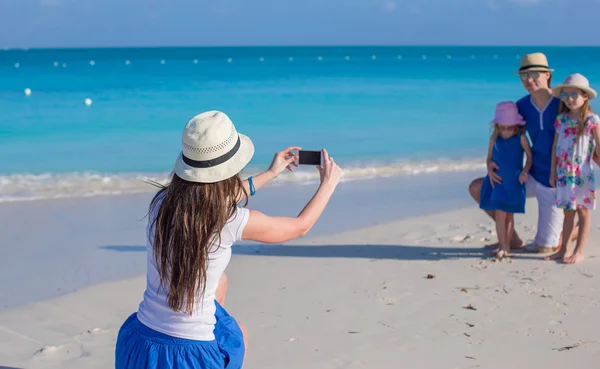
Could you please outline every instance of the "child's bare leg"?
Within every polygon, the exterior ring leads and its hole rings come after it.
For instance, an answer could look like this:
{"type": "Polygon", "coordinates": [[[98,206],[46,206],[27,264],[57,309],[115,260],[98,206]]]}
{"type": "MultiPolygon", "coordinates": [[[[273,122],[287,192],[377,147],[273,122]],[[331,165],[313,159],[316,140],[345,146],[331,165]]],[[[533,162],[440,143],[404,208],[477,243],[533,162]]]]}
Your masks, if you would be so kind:
{"type": "Polygon", "coordinates": [[[591,226],[591,212],[586,208],[579,208],[577,211],[579,223],[579,230],[578,234],[577,243],[573,253],[569,256],[565,256],[563,260],[568,264],[575,264],[580,262],[584,260],[583,250],[588,237],[591,226]]]}
{"type": "Polygon", "coordinates": [[[505,251],[507,256],[510,252],[510,248],[509,241],[512,240],[512,236],[514,232],[514,214],[510,213],[506,213],[506,244],[507,246],[505,251]]]}
{"type": "Polygon", "coordinates": [[[525,249],[526,245],[524,241],[520,238],[517,232],[515,231],[514,227],[514,223],[513,221],[513,225],[511,228],[511,234],[509,239],[510,243],[510,248],[514,250],[520,250],[525,249]]]}
{"type": "MultiPolygon", "coordinates": [[[[473,180],[469,186],[469,192],[472,198],[479,204],[480,202],[480,196],[481,188],[483,184],[484,178],[479,178],[474,180],[473,180]]],[[[513,228],[513,235],[510,241],[512,249],[521,249],[525,248],[525,243],[519,236],[516,231],[515,232],[513,228]]],[[[486,209],[485,213],[491,218],[495,221],[495,215],[494,211],[487,211],[486,209]]],[[[490,245],[490,247],[495,247],[495,245],[490,245]]],[[[496,252],[499,250],[497,249],[492,252],[496,252]]]]}
{"type": "Polygon", "coordinates": [[[503,211],[499,210],[495,210],[496,229],[497,233],[499,246],[499,250],[497,254],[497,258],[501,258],[505,256],[509,247],[508,242],[506,229],[507,227],[507,213],[503,211]]]}
{"type": "MultiPolygon", "coordinates": [[[[569,243],[571,243],[578,239],[579,225],[579,220],[577,224],[577,226],[576,224],[571,233],[569,243]]],[[[557,251],[560,250],[562,246],[562,242],[564,230],[560,235],[559,241],[556,247],[554,248],[556,252],[557,251]]]]}
{"type": "MultiPolygon", "coordinates": [[[[556,260],[563,259],[570,256],[568,248],[570,244],[570,237],[562,237],[562,243],[560,249],[555,253],[551,255],[544,258],[546,260],[556,260]]],[[[563,232],[561,233],[564,235],[570,235],[573,229],[576,210],[564,210],[563,232]]]]}

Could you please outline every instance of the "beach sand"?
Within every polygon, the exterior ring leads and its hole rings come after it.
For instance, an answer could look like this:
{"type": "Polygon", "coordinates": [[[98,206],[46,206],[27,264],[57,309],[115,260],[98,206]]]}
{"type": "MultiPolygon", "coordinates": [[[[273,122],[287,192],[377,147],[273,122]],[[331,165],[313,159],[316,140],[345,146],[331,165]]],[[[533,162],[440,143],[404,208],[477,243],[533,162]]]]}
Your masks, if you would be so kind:
{"type": "MultiPolygon", "coordinates": [[[[509,260],[496,262],[484,246],[496,240],[492,222],[473,205],[462,209],[380,223],[341,232],[313,234],[285,245],[263,246],[249,243],[235,246],[233,259],[228,268],[229,286],[226,309],[248,328],[250,341],[245,368],[433,368],[596,368],[600,350],[600,332],[597,315],[600,310],[600,253],[596,242],[599,238],[598,222],[594,220],[584,263],[576,266],[543,261],[538,254],[516,254],[509,260]]],[[[0,312],[0,368],[108,368],[114,366],[114,345],[120,324],[138,307],[145,285],[144,272],[136,269],[133,277],[90,285],[66,295],[21,304],[16,301],[0,312]]],[[[119,245],[101,249],[107,260],[126,260],[139,266],[145,258],[143,243],[143,222],[123,228],[123,216],[110,217],[94,231],[89,223],[75,217],[44,228],[79,227],[99,245],[119,245]]],[[[526,216],[516,216],[517,228],[528,241],[533,238],[537,204],[533,199],[528,201],[526,216]]],[[[134,204],[144,210],[148,196],[123,196],[124,207],[134,204]]],[[[90,212],[99,212],[104,202],[100,198],[84,200],[90,212]]],[[[20,204],[9,209],[12,214],[27,214],[27,207],[38,208],[42,205],[20,204]]],[[[17,242],[9,247],[22,248],[34,246],[17,242]]],[[[75,206],[63,200],[60,206],[75,206]]],[[[4,220],[13,219],[3,211],[4,220]]],[[[81,264],[75,257],[70,263],[81,264]]],[[[3,239],[3,251],[8,249],[3,239]]]]}

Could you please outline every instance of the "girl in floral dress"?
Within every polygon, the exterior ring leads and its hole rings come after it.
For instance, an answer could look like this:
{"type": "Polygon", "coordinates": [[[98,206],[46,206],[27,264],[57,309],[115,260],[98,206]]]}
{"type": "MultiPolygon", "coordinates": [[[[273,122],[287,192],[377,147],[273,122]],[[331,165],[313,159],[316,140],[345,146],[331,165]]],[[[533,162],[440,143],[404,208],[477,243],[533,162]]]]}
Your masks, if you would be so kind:
{"type": "Polygon", "coordinates": [[[569,237],[564,237],[562,245],[558,252],[546,258],[548,260],[562,259],[565,263],[574,264],[584,260],[583,251],[591,226],[591,216],[590,211],[595,209],[596,198],[595,181],[592,163],[594,152],[600,153],[600,118],[591,109],[589,101],[598,95],[589,85],[587,78],[580,74],[572,74],[566,78],[565,82],[553,89],[553,94],[561,99],[559,114],[555,123],[556,132],[555,136],[550,181],[551,185],[556,188],[556,206],[564,210],[563,234],[571,234],[576,213],[579,221],[579,232],[575,249],[572,253],[568,251],[569,237]]]}

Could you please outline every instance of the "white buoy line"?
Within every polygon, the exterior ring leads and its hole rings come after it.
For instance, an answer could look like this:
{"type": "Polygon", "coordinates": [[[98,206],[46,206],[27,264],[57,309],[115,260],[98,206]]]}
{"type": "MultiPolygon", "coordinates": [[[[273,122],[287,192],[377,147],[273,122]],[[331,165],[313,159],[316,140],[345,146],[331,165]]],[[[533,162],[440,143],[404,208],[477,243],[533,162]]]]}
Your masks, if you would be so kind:
{"type": "MultiPolygon", "coordinates": [[[[83,102],[88,107],[92,105],[93,103],[92,99],[90,98],[85,98],[83,102]]],[[[24,91],[25,96],[29,97],[30,96],[32,95],[32,90],[29,88],[25,88],[24,91]]]]}
{"type": "MultiPolygon", "coordinates": [[[[54,61],[52,64],[54,67],[58,67],[67,68],[68,64],[65,62],[54,61]]],[[[495,60],[501,59],[501,56],[497,54],[493,54],[488,56],[495,60]]],[[[457,55],[446,54],[445,57],[447,60],[454,59],[457,55]]],[[[401,55],[399,54],[395,56],[397,60],[402,60],[406,58],[406,55],[401,55]]],[[[96,66],[96,61],[92,59],[88,61],[90,66],[96,66]]],[[[343,56],[344,60],[349,61],[353,58],[351,57],[353,56],[347,55],[343,56]]],[[[20,62],[16,62],[14,65],[15,68],[19,68],[23,66],[20,62]]],[[[466,56],[473,60],[477,59],[477,55],[471,54],[472,55],[466,56]]],[[[124,61],[124,65],[131,65],[132,61],[128,59],[124,61]]],[[[166,65],[166,60],[161,58],[159,61],[161,65],[166,65]]],[[[424,54],[420,56],[422,60],[427,60],[428,56],[424,54]]],[[[378,56],[374,54],[371,56],[371,60],[377,60],[378,56]]],[[[225,60],[229,63],[233,63],[233,58],[230,57],[225,60]]],[[[199,64],[199,59],[191,59],[194,64],[199,64]]],[[[317,56],[317,61],[322,61],[324,60],[323,56],[317,56]]],[[[292,56],[286,58],[291,62],[296,59],[292,56]]],[[[259,57],[259,62],[264,62],[266,57],[259,57]]],[[[514,58],[518,59],[522,56],[520,54],[516,54],[514,58]]],[[[390,55],[391,56],[384,57],[385,60],[388,57],[394,57],[390,55]]],[[[410,61],[410,55],[408,58],[410,61]]],[[[460,59],[460,56],[457,57],[460,59]]],[[[485,59],[485,56],[482,57],[485,59]]]]}
{"type": "MultiPolygon", "coordinates": [[[[54,61],[52,66],[57,67],[61,66],[65,69],[69,64],[62,62],[54,61]]],[[[89,63],[90,66],[96,66],[96,60],[90,60],[89,63]]],[[[448,53],[445,57],[449,60],[454,58],[454,56],[448,53]]],[[[396,59],[401,60],[407,56],[400,55],[396,55],[396,59]]],[[[128,59],[124,61],[125,65],[131,65],[132,61],[128,59]]],[[[353,58],[348,55],[343,57],[347,62],[353,58]]],[[[166,59],[162,59],[159,61],[161,65],[166,65],[166,59]]],[[[22,66],[18,61],[14,65],[15,68],[19,68],[22,66]]],[[[501,57],[497,54],[493,54],[492,57],[494,59],[498,59],[501,57]]],[[[371,55],[371,60],[377,60],[378,56],[376,55],[371,55]]],[[[428,59],[428,55],[421,55],[421,59],[424,60],[428,59]]],[[[233,58],[228,58],[225,60],[229,63],[233,63],[233,58]]],[[[199,64],[199,59],[194,59],[191,61],[195,64],[199,64]]],[[[259,59],[260,63],[265,61],[265,57],[260,57],[259,59]]],[[[317,60],[322,61],[324,60],[322,56],[317,56],[317,60]]],[[[293,57],[286,58],[290,61],[294,61],[296,59],[293,57]]],[[[478,57],[472,54],[470,57],[471,59],[475,59],[478,57]]],[[[519,58],[521,57],[518,54],[514,57],[519,58]]]]}
{"type": "MultiPolygon", "coordinates": [[[[57,67],[62,66],[62,68],[66,68],[68,64],[63,62],[62,64],[58,61],[54,61],[52,66],[57,67]]],[[[92,106],[93,102],[91,98],[85,98],[83,102],[85,106],[89,107],[92,106]]],[[[26,88],[23,90],[26,97],[30,97],[32,95],[32,91],[30,88],[26,88]]],[[[90,60],[89,63],[90,66],[94,66],[96,64],[95,60],[90,60]]],[[[499,54],[493,54],[492,56],[495,60],[499,59],[499,54]]],[[[20,68],[21,64],[18,62],[14,64],[14,68],[20,68]]],[[[395,55],[398,60],[403,60],[403,55],[395,55]]],[[[351,60],[351,56],[348,55],[343,58],[347,61],[351,60]]],[[[452,59],[453,55],[447,54],[445,59],[452,59]]],[[[161,58],[160,63],[162,65],[166,64],[166,60],[162,59],[161,58]]],[[[132,61],[128,60],[124,60],[126,65],[130,65],[132,61]]],[[[372,55],[371,57],[372,61],[377,59],[377,55],[372,55]]],[[[427,60],[427,55],[421,55],[422,60],[427,60]]],[[[199,60],[197,59],[193,59],[193,64],[198,64],[199,60]]],[[[260,57],[258,61],[262,62],[266,59],[264,57],[260,57]]],[[[234,60],[232,58],[228,58],[226,62],[230,63],[234,60]]],[[[470,55],[470,59],[476,59],[476,55],[470,55]]],[[[323,57],[318,55],[317,60],[322,61],[323,57]]],[[[290,62],[294,60],[294,57],[287,57],[290,62]]],[[[517,59],[521,58],[518,53],[515,57],[517,59]]]]}

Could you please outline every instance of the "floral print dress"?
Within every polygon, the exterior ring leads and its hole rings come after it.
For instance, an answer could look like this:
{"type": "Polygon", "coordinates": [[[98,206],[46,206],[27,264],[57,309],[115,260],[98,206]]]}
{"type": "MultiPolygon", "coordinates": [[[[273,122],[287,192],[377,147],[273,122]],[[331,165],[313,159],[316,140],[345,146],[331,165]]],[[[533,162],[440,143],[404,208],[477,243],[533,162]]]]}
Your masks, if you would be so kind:
{"type": "Polygon", "coordinates": [[[584,135],[578,138],[578,120],[571,119],[567,114],[561,112],[556,119],[555,126],[558,137],[556,149],[557,176],[556,187],[556,206],[561,209],[574,210],[580,208],[595,209],[596,196],[592,157],[595,149],[594,139],[592,131],[600,122],[599,116],[591,113],[586,120],[584,135]]]}

